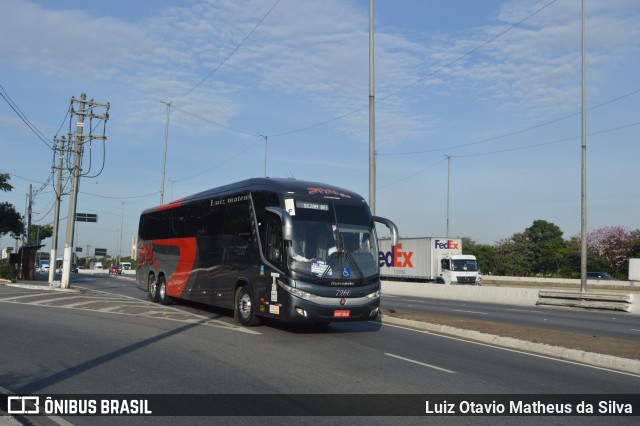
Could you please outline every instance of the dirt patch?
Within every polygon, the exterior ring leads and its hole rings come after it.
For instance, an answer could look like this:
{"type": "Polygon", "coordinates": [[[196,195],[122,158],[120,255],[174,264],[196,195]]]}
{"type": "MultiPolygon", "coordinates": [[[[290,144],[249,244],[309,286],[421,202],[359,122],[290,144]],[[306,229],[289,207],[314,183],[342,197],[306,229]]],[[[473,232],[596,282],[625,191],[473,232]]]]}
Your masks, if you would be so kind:
{"type": "Polygon", "coordinates": [[[599,336],[526,327],[476,320],[453,316],[422,313],[392,309],[381,308],[382,315],[453,327],[462,329],[478,331],[484,333],[555,346],[620,357],[630,359],[640,360],[640,342],[635,342],[618,339],[599,337],[599,336]]]}

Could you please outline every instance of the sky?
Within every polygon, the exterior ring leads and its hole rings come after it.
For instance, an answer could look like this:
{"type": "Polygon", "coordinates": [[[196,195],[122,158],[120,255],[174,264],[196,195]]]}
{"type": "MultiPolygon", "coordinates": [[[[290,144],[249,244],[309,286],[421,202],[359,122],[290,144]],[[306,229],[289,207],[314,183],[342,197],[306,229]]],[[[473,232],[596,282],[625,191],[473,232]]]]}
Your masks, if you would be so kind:
{"type": "MultiPolygon", "coordinates": [[[[170,106],[164,186],[164,202],[250,177],[261,177],[265,175],[328,183],[350,189],[369,199],[369,1],[363,0],[158,0],[152,1],[0,0],[0,173],[9,173],[14,190],[0,195],[23,213],[30,184],[34,189],[33,224],[53,223],[53,141],[76,127],[68,115],[71,100],[83,94],[98,103],[109,103],[108,122],[92,121],[95,136],[106,135],[106,141],[94,140],[85,150],[77,212],[98,214],[98,223],[78,223],[75,246],[86,249],[106,248],[110,255],[128,255],[141,210],[160,204],[168,102],[170,106]]],[[[493,244],[525,229],[539,218],[558,225],[567,239],[581,232],[582,121],[581,2],[577,0],[446,0],[376,0],[374,7],[374,67],[376,182],[375,213],[395,221],[403,237],[445,236],[448,221],[449,236],[469,237],[478,243],[493,244]]],[[[635,0],[585,1],[587,229],[621,225],[631,230],[640,228],[640,192],[637,175],[640,146],[640,3],[635,0]]],[[[62,198],[60,251],[64,248],[69,195],[62,198]]],[[[14,245],[7,235],[0,239],[1,247],[14,245]]]]}

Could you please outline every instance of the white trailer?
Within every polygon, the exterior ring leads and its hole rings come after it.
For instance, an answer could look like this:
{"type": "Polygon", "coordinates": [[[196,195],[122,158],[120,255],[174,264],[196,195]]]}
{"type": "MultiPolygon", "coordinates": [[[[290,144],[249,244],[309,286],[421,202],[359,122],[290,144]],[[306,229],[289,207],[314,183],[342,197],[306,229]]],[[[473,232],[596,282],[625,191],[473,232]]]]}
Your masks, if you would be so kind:
{"type": "Polygon", "coordinates": [[[480,279],[477,262],[475,255],[462,255],[462,240],[458,238],[426,237],[419,238],[399,238],[396,245],[392,247],[390,239],[379,239],[379,261],[381,278],[389,280],[430,281],[447,284],[480,284],[480,279]]]}

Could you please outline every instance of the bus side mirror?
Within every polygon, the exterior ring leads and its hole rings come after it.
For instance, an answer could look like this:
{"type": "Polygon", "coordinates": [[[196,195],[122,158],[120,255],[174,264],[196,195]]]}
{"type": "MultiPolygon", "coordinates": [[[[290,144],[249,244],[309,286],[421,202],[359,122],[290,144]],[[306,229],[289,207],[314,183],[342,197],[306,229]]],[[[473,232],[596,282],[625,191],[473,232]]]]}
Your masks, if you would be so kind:
{"type": "Polygon", "coordinates": [[[280,217],[282,223],[283,229],[283,240],[288,241],[292,241],[293,237],[293,230],[292,219],[289,213],[285,210],[279,207],[266,207],[265,210],[274,214],[280,217]]]}
{"type": "Polygon", "coordinates": [[[382,217],[376,216],[372,216],[372,221],[380,223],[384,225],[389,229],[391,236],[391,245],[393,246],[397,245],[398,240],[399,236],[397,226],[393,222],[388,219],[382,217]]]}

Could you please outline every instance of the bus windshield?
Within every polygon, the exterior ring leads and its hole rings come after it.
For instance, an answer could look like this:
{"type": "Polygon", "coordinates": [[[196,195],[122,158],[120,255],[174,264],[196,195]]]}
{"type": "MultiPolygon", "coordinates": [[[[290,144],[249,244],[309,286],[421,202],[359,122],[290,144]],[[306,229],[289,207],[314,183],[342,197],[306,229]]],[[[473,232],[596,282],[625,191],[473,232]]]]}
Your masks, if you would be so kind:
{"type": "Polygon", "coordinates": [[[310,281],[317,282],[325,280],[336,281],[336,280],[359,281],[375,276],[379,273],[377,258],[378,250],[375,235],[375,229],[372,224],[370,214],[366,206],[327,203],[307,202],[296,200],[295,209],[290,211],[293,224],[293,238],[288,247],[288,265],[291,270],[309,277],[310,281]]]}

